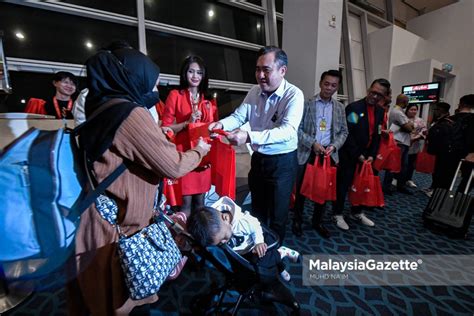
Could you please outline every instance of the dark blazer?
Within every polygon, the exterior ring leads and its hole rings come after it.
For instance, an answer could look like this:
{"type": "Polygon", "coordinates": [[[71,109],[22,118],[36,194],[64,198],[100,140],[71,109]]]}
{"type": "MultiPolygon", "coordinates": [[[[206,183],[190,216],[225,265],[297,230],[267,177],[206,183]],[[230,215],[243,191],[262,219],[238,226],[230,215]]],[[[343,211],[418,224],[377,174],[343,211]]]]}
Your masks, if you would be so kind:
{"type": "Polygon", "coordinates": [[[384,111],[381,107],[375,106],[374,114],[375,118],[375,125],[372,136],[372,140],[369,146],[369,129],[367,109],[365,98],[348,105],[345,110],[347,123],[349,134],[344,145],[341,149],[339,154],[342,161],[355,162],[361,154],[367,158],[370,156],[375,159],[380,143],[380,136],[384,115],[384,111]]]}

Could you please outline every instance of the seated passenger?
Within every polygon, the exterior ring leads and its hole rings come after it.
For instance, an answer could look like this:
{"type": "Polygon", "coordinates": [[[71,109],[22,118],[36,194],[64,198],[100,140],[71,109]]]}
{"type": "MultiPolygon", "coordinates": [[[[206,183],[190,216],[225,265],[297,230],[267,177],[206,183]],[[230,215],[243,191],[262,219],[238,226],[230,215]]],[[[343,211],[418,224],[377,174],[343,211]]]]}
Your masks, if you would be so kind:
{"type": "Polygon", "coordinates": [[[29,99],[24,112],[29,113],[49,115],[53,116],[57,119],[73,119],[72,108],[73,110],[73,101],[71,97],[76,91],[77,84],[78,82],[76,76],[70,72],[60,71],[54,75],[52,83],[56,89],[55,95],[49,100],[45,100],[34,98],[29,99]]]}
{"type": "MultiPolygon", "coordinates": [[[[255,259],[259,259],[257,263],[260,267],[271,268],[277,266],[280,276],[286,281],[290,281],[290,275],[285,269],[282,259],[287,257],[294,262],[298,261],[299,256],[298,252],[283,246],[277,249],[274,248],[267,251],[267,244],[264,239],[264,235],[261,225],[257,218],[251,215],[248,211],[242,212],[240,208],[228,198],[224,197],[228,201],[233,203],[224,203],[216,208],[210,207],[204,207],[193,212],[188,220],[187,225],[188,230],[195,240],[203,246],[218,245],[226,243],[235,251],[250,261],[255,262],[255,259]]],[[[267,242],[271,243],[276,240],[269,240],[272,235],[266,235],[267,242]]]]}

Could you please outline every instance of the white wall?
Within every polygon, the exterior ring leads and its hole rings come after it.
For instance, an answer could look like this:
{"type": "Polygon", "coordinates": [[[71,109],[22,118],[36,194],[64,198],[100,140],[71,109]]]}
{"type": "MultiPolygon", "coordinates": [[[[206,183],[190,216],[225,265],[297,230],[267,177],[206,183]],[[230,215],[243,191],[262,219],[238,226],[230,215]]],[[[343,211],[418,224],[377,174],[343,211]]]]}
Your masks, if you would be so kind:
{"type": "Polygon", "coordinates": [[[399,65],[404,64],[410,61],[422,60],[425,59],[430,58],[429,53],[427,49],[427,44],[425,40],[419,36],[403,29],[397,26],[393,26],[392,48],[391,55],[391,63],[392,67],[399,65]]]}
{"type": "Polygon", "coordinates": [[[289,63],[286,78],[302,90],[306,98],[313,96],[319,89],[319,83],[320,75],[325,71],[331,69],[338,69],[339,65],[339,56],[341,39],[342,17],[342,10],[343,0],[333,0],[329,1],[323,0],[299,1],[297,6],[290,0],[284,1],[284,5],[283,48],[288,55],[289,63]],[[334,14],[336,19],[335,28],[329,26],[329,22],[334,14]]]}
{"type": "Polygon", "coordinates": [[[474,92],[474,0],[462,0],[459,2],[440,9],[414,19],[408,24],[408,31],[396,26],[391,26],[369,33],[369,40],[372,58],[371,65],[374,77],[384,77],[391,81],[394,96],[400,93],[402,85],[432,81],[434,69],[441,71],[443,63],[450,63],[454,65],[452,73],[455,79],[449,79],[445,91],[444,100],[452,105],[453,112],[461,96],[474,92]]]}
{"type": "Polygon", "coordinates": [[[371,63],[373,78],[370,79],[383,78],[389,79],[391,71],[391,53],[392,47],[393,29],[392,25],[379,30],[372,32],[368,35],[369,41],[369,45],[371,53],[371,63]]]}
{"type": "Polygon", "coordinates": [[[408,30],[424,38],[427,44],[426,51],[433,59],[453,64],[454,68],[453,73],[457,74],[454,80],[452,97],[445,100],[452,105],[456,105],[460,97],[466,94],[474,93],[474,0],[461,0],[458,2],[421,16],[409,21],[407,25],[408,30]]]}

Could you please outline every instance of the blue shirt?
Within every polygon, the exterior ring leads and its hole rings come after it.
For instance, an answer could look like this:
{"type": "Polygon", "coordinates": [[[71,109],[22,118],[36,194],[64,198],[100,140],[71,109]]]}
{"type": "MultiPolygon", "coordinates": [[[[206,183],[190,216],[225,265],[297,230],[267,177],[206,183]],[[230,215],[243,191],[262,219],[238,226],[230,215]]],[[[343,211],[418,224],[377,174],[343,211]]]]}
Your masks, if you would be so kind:
{"type": "Polygon", "coordinates": [[[332,120],[333,106],[333,102],[332,98],[327,102],[321,99],[320,95],[318,94],[315,100],[316,114],[315,123],[316,121],[316,142],[324,146],[328,146],[331,142],[331,132],[332,120]],[[324,131],[320,129],[322,121],[325,121],[325,129],[324,131]]]}
{"type": "Polygon", "coordinates": [[[252,149],[263,154],[271,155],[291,152],[297,149],[298,138],[297,137],[297,131],[302,117],[304,105],[304,97],[301,90],[284,79],[283,79],[278,89],[269,96],[257,85],[251,88],[241,105],[228,117],[221,120],[225,131],[231,131],[240,127],[248,122],[250,126],[249,136],[252,149]]]}

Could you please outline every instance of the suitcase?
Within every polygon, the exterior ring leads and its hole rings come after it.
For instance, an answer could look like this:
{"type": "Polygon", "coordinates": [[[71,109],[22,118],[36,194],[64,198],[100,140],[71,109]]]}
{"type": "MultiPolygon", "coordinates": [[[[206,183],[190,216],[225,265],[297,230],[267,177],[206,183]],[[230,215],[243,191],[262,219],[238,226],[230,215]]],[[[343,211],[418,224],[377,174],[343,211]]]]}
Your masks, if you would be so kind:
{"type": "Polygon", "coordinates": [[[429,202],[423,213],[424,226],[433,231],[443,233],[452,238],[466,238],[471,221],[474,207],[473,196],[469,195],[469,188],[474,174],[474,170],[472,170],[464,192],[457,192],[453,190],[455,182],[463,161],[461,159],[449,189],[436,188],[429,202]]]}

